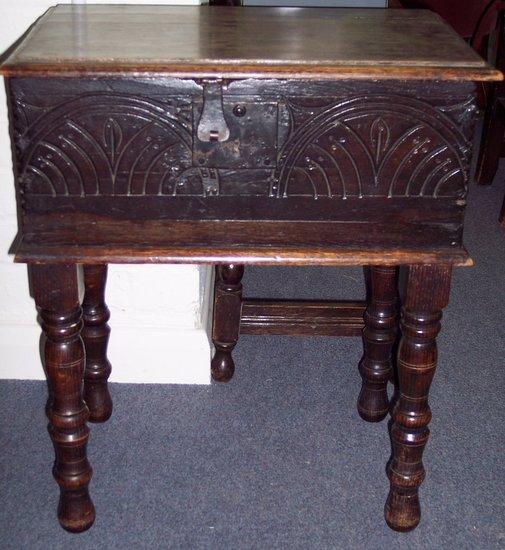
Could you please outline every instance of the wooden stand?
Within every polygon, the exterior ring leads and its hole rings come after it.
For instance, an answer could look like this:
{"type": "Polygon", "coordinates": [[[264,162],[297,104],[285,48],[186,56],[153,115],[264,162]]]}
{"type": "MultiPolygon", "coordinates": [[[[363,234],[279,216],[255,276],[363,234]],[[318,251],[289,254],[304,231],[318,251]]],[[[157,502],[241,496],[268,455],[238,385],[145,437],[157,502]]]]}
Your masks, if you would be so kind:
{"type": "Polygon", "coordinates": [[[84,270],[85,293],[83,303],[83,320],[84,324],[82,334],[86,352],[86,363],[84,377],[84,398],[88,406],[90,413],[89,421],[98,423],[108,420],[112,413],[112,400],[107,385],[107,381],[111,372],[111,366],[107,358],[107,351],[110,329],[107,323],[110,317],[104,298],[107,274],[107,265],[85,265],[84,270]]]}
{"type": "Polygon", "coordinates": [[[391,528],[398,531],[408,531],[414,529],[419,523],[421,514],[418,493],[419,488],[425,476],[422,456],[429,434],[428,424],[431,418],[431,413],[428,403],[428,394],[437,364],[437,352],[436,339],[441,327],[442,309],[448,304],[452,266],[434,265],[432,266],[409,266],[406,270],[401,288],[402,306],[401,323],[400,327],[402,335],[398,356],[399,398],[394,408],[392,425],[390,431],[393,452],[387,467],[387,473],[391,486],[385,507],[385,518],[391,528]]]}
{"type": "Polygon", "coordinates": [[[88,487],[92,474],[92,470],[87,459],[86,448],[89,435],[87,424],[89,412],[83,397],[84,348],[80,333],[82,328],[82,312],[78,300],[76,265],[32,265],[31,270],[31,279],[33,295],[39,312],[40,322],[43,332],[44,364],[51,396],[51,400],[48,412],[49,423],[48,428],[55,450],[55,458],[53,474],[60,488],[60,499],[58,507],[58,517],[61,525],[68,531],[77,532],[86,530],[93,524],[95,516],[94,506],[89,496],[88,487]]]}
{"type": "Polygon", "coordinates": [[[391,354],[397,335],[397,270],[395,266],[388,267],[372,266],[369,270],[370,283],[367,299],[367,307],[364,319],[365,325],[363,336],[364,353],[359,365],[359,369],[363,382],[357,405],[360,416],[365,420],[372,422],[380,421],[387,415],[389,408],[387,385],[392,376],[392,369],[391,354]]]}
{"type": "Polygon", "coordinates": [[[392,405],[386,392],[388,380],[397,380],[391,428],[392,454],[387,469],[391,487],[385,510],[387,524],[399,531],[414,529],[420,518],[418,491],[425,474],[421,456],[428,437],[428,392],[436,364],[436,342],[442,310],[447,304],[452,267],[473,264],[462,242],[476,108],[475,81],[494,82],[503,79],[430,11],[236,8],[200,6],[87,6],[84,11],[68,4],[52,7],[3,58],[0,73],[5,75],[20,231],[12,248],[16,261],[31,265],[33,291],[45,340],[44,359],[50,394],[47,410],[56,457],[53,473],[60,488],[59,521],[69,531],[83,531],[92,525],[95,513],[87,490],[92,471],[86,457],[87,421],[104,422],[113,409],[106,383],[111,369],[107,356],[109,313],[104,299],[107,263],[187,263],[217,266],[212,337],[216,350],[211,367],[213,380],[229,381],[235,369],[232,353],[240,334],[283,334],[363,337],[364,350],[359,369],[362,379],[357,411],[368,422],[382,421],[392,405]],[[243,266],[250,265],[365,266],[367,301],[304,302],[242,299],[243,266]],[[84,265],[85,293],[81,314],[77,286],[77,265],[84,265]],[[77,15],[87,40],[74,33],[77,15]],[[396,369],[393,353],[401,332],[396,369]]]}
{"type": "MultiPolygon", "coordinates": [[[[236,367],[230,354],[240,334],[255,334],[357,336],[363,333],[364,353],[359,365],[363,383],[358,400],[358,412],[365,421],[375,422],[385,419],[390,408],[387,391],[387,383],[394,380],[391,354],[398,334],[398,268],[394,266],[372,266],[365,269],[367,288],[367,302],[324,302],[253,300],[240,301],[242,269],[235,266],[218,266],[215,291],[213,331],[216,354],[213,361],[213,379],[219,381],[229,381],[236,367]],[[229,282],[227,286],[223,282],[224,276],[229,282]]],[[[386,470],[392,486],[384,509],[386,520],[391,528],[398,531],[408,531],[414,529],[420,521],[418,490],[426,474],[421,459],[429,434],[428,426],[431,416],[428,404],[428,392],[437,362],[436,341],[443,309],[448,303],[451,273],[451,265],[410,265],[402,268],[401,291],[402,300],[401,339],[398,354],[398,386],[395,393],[401,397],[395,404],[390,431],[393,453],[386,470]]]]}

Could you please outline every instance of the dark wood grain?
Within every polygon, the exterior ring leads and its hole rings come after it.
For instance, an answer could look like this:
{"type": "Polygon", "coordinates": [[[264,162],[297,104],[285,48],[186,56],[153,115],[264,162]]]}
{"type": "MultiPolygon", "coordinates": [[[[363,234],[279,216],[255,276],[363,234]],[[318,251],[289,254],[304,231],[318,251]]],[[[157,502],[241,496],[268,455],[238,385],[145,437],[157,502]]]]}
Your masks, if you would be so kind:
{"type": "Polygon", "coordinates": [[[470,50],[449,26],[429,11],[419,10],[250,8],[232,9],[227,7],[189,6],[75,6],[61,5],[49,10],[2,65],[3,74],[63,74],[146,73],[185,74],[233,77],[255,76],[262,78],[276,74],[297,78],[310,75],[335,79],[353,77],[461,79],[496,79],[502,76],[470,50]]]}
{"type": "Polygon", "coordinates": [[[112,413],[112,400],[108,388],[107,381],[111,372],[111,365],[107,358],[107,348],[110,332],[108,321],[111,316],[104,297],[107,277],[107,265],[85,265],[83,269],[84,273],[85,292],[82,305],[83,311],[83,324],[82,337],[85,345],[86,357],[84,380],[84,398],[90,411],[89,422],[103,422],[109,419],[112,413]]]}
{"type": "Polygon", "coordinates": [[[367,298],[367,306],[364,318],[363,341],[364,353],[359,365],[359,369],[362,379],[362,385],[357,404],[359,414],[364,419],[370,422],[377,422],[386,417],[389,407],[387,384],[392,375],[391,353],[396,339],[397,331],[397,316],[398,302],[397,275],[398,269],[393,266],[371,266],[369,270],[369,290],[367,298]]]}
{"type": "Polygon", "coordinates": [[[363,329],[363,315],[365,307],[364,301],[317,301],[246,299],[242,303],[242,311],[240,323],[240,334],[268,334],[293,335],[302,336],[359,336],[363,329]]]}
{"type": "Polygon", "coordinates": [[[414,529],[419,523],[421,514],[418,493],[419,488],[425,476],[422,456],[429,434],[428,424],[431,418],[431,413],[428,403],[428,394],[437,364],[437,350],[436,339],[441,327],[442,310],[448,304],[452,267],[448,265],[417,266],[413,265],[406,269],[401,280],[400,288],[402,307],[400,328],[402,334],[398,354],[399,397],[393,413],[393,421],[390,431],[392,443],[392,456],[387,467],[387,472],[390,482],[390,491],[385,508],[385,517],[388,524],[393,530],[406,531],[414,529]]]}
{"type": "Polygon", "coordinates": [[[83,399],[84,347],[80,334],[82,326],[82,313],[78,299],[77,274],[75,265],[44,265],[31,265],[31,282],[33,295],[39,312],[40,323],[43,331],[43,361],[51,396],[48,412],[49,423],[48,428],[55,450],[55,458],[53,474],[60,488],[60,499],[58,507],[58,517],[61,525],[68,531],[77,532],[86,530],[93,524],[95,516],[94,506],[89,496],[88,487],[92,474],[92,470],[87,459],[86,449],[89,433],[87,422],[89,411],[83,399]]]}
{"type": "Polygon", "coordinates": [[[212,329],[212,338],[215,348],[215,353],[211,363],[212,378],[216,381],[225,382],[231,379],[235,370],[235,366],[232,355],[232,351],[236,344],[239,335],[242,303],[242,286],[241,281],[244,271],[244,265],[228,264],[216,266],[216,273],[214,303],[214,313],[212,329]]]}
{"type": "Polygon", "coordinates": [[[15,261],[23,263],[64,263],[70,261],[85,264],[93,264],[106,262],[123,264],[134,263],[214,264],[229,263],[262,265],[321,266],[360,266],[364,264],[387,265],[401,265],[414,262],[422,264],[447,263],[457,266],[474,266],[473,262],[465,248],[434,247],[430,250],[419,248],[389,247],[385,248],[377,247],[366,249],[366,245],[344,248],[320,246],[316,244],[296,244],[291,247],[280,244],[275,245],[243,243],[236,245],[226,242],[225,245],[182,244],[171,247],[153,245],[133,246],[103,245],[99,246],[69,245],[39,245],[25,244],[22,240],[14,242],[15,261]]]}
{"type": "Polygon", "coordinates": [[[349,83],[300,82],[298,87],[290,89],[285,81],[242,85],[222,82],[217,88],[222,104],[222,113],[231,135],[223,142],[205,143],[200,140],[198,130],[207,83],[193,80],[169,79],[156,85],[140,79],[132,79],[119,85],[111,81],[83,81],[77,89],[67,80],[13,79],[8,81],[14,101],[12,117],[16,139],[18,168],[23,192],[27,198],[54,198],[53,204],[63,198],[86,203],[96,196],[141,198],[148,197],[203,199],[233,197],[269,197],[272,204],[279,198],[333,198],[337,202],[351,198],[384,197],[394,200],[401,198],[463,198],[466,194],[469,144],[472,136],[473,88],[467,84],[435,85],[399,83],[395,86],[378,82],[349,90],[349,83]],[[244,117],[235,115],[237,105],[248,114],[244,117]],[[397,157],[407,157],[398,165],[397,157]]]}
{"type": "Polygon", "coordinates": [[[429,411],[427,395],[436,362],[436,339],[442,309],[447,302],[451,267],[473,265],[462,241],[476,111],[475,80],[494,81],[503,77],[473,53],[436,15],[420,11],[68,5],[50,9],[8,53],[0,70],[6,79],[18,214],[18,234],[11,248],[16,261],[31,264],[34,294],[47,340],[44,353],[50,392],[47,409],[56,455],[54,473],[61,490],[59,518],[66,530],[81,531],[93,524],[94,511],[87,489],[92,472],[86,457],[88,409],[83,399],[82,381],[93,421],[105,421],[112,409],[107,383],[108,310],[104,297],[107,263],[174,263],[217,264],[212,337],[216,350],[211,366],[213,380],[229,381],[235,369],[232,353],[240,333],[358,335],[364,327],[364,355],[359,367],[364,381],[357,408],[366,420],[381,420],[388,410],[386,385],[391,376],[391,354],[396,335],[396,274],[399,266],[405,271],[397,388],[391,429],[392,455],[387,470],[391,485],[385,519],[394,530],[410,530],[420,521],[418,490],[424,476],[421,455],[428,436],[429,411]],[[243,265],[366,265],[367,301],[365,320],[363,302],[319,302],[242,300],[243,265]],[[87,355],[85,371],[75,264],[85,265],[84,336],[87,355]]]}
{"type": "MultiPolygon", "coordinates": [[[[401,250],[417,250],[419,261],[439,249],[454,263],[467,256],[462,247],[462,222],[468,183],[474,113],[473,84],[464,83],[363,83],[306,81],[290,86],[287,81],[248,81],[217,84],[213,93],[221,95],[223,115],[230,134],[224,142],[204,143],[197,134],[208,82],[166,78],[156,82],[135,78],[118,81],[8,78],[21,224],[22,258],[36,260],[41,246],[82,253],[80,263],[103,263],[103,246],[117,262],[113,247],[129,251],[119,262],[156,255],[161,261],[178,256],[177,247],[186,251],[179,261],[192,261],[190,248],[208,248],[212,262],[231,254],[261,258],[261,251],[253,246],[281,249],[279,259],[316,245],[325,258],[337,258],[336,248],[362,251],[380,248],[389,259],[401,250]],[[237,105],[247,113],[244,117],[235,115],[237,105]]],[[[59,261],[46,250],[45,261],[59,261]]]]}

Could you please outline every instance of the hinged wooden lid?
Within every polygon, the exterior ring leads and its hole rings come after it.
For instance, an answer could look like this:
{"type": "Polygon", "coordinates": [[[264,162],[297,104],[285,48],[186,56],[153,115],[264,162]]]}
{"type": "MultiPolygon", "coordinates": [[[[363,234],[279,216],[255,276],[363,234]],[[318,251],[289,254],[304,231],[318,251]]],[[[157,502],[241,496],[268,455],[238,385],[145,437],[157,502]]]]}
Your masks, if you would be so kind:
{"type": "Polygon", "coordinates": [[[349,78],[472,80],[501,80],[502,74],[488,65],[437,15],[425,10],[284,8],[247,8],[141,5],[59,5],[48,10],[33,26],[23,39],[8,52],[0,70],[5,75],[71,76],[125,74],[131,75],[162,74],[174,76],[240,78],[248,77],[263,78],[279,77],[286,78],[338,79],[349,78]]]}

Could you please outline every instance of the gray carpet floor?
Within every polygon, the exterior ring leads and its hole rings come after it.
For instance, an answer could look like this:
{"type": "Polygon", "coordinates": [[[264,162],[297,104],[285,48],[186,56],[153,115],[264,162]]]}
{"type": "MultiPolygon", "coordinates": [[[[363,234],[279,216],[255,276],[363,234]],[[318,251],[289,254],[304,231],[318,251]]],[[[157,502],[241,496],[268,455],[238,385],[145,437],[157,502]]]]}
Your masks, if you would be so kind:
{"type": "MultiPolygon", "coordinates": [[[[42,382],[0,381],[0,548],[5,549],[111,549],[169,548],[264,549],[505,548],[504,471],[505,245],[505,231],[496,221],[504,191],[505,169],[492,187],[472,188],[465,241],[477,263],[473,269],[457,269],[439,343],[440,362],[431,393],[433,416],[431,438],[425,453],[426,480],[421,489],[423,519],[415,532],[400,535],[388,529],[383,520],[383,505],[389,488],[384,468],[390,452],[386,423],[368,424],[359,418],[354,404],[361,384],[356,367],[362,348],[359,339],[265,337],[242,336],[236,349],[237,373],[230,384],[209,386],[111,385],[115,411],[109,423],[93,426],[88,452],[95,471],[91,488],[98,516],[91,531],[72,536],[59,528],[55,515],[57,488],[51,476],[52,450],[45,427],[44,408],[46,389],[42,382]]],[[[364,293],[360,269],[250,268],[244,280],[246,295],[317,298],[358,297],[364,293]]]]}

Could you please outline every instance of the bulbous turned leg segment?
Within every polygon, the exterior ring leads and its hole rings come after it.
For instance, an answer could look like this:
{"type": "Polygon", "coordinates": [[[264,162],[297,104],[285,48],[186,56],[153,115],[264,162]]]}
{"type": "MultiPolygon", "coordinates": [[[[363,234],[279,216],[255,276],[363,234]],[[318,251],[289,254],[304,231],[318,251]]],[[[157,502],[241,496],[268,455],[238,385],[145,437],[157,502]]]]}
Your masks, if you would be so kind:
{"type": "Polygon", "coordinates": [[[236,344],[239,335],[242,304],[242,280],[244,269],[243,265],[228,264],[216,266],[216,272],[212,337],[216,351],[211,363],[212,378],[216,381],[223,382],[229,381],[234,374],[235,366],[232,356],[232,351],[236,344]]]}
{"type": "Polygon", "coordinates": [[[104,298],[107,275],[107,265],[87,265],[83,266],[84,273],[85,293],[83,303],[83,318],[84,326],[82,332],[86,353],[86,362],[84,378],[84,398],[90,412],[89,422],[104,422],[109,419],[112,413],[112,401],[108,387],[108,379],[111,373],[111,365],[107,358],[107,349],[110,332],[108,321],[110,317],[110,313],[104,298]]]}
{"type": "Polygon", "coordinates": [[[82,326],[82,312],[78,302],[77,274],[75,265],[33,265],[31,269],[33,294],[39,311],[40,324],[45,335],[43,357],[51,398],[47,412],[49,421],[48,430],[55,449],[55,460],[53,468],[53,475],[60,488],[60,497],[58,509],[58,516],[61,526],[72,533],[87,530],[94,523],[95,511],[88,492],[88,487],[92,474],[92,470],[87,458],[86,448],[89,435],[87,423],[89,412],[82,396],[84,365],[84,347],[80,334],[82,326]]]}
{"type": "Polygon", "coordinates": [[[442,310],[448,303],[451,273],[451,266],[443,265],[426,265],[422,266],[410,266],[407,270],[401,287],[402,311],[400,326],[402,335],[398,351],[398,372],[399,396],[393,412],[390,432],[392,447],[392,455],[387,465],[386,470],[390,483],[390,490],[385,507],[385,520],[392,529],[399,531],[410,531],[418,525],[421,515],[418,491],[425,476],[422,455],[429,436],[428,424],[431,418],[431,413],[428,403],[428,393],[435,372],[437,361],[436,337],[439,333],[442,310]]]}
{"type": "MultiPolygon", "coordinates": [[[[60,426],[71,422],[57,418],[57,413],[50,413],[48,430],[55,449],[56,459],[53,469],[53,476],[60,487],[60,496],[57,511],[59,523],[65,530],[75,533],[85,531],[93,525],[95,518],[95,510],[89,494],[88,487],[92,474],[92,470],[86,457],[86,447],[90,429],[85,425],[79,429],[62,429],[60,426]]],[[[82,420],[88,416],[88,411],[85,405],[83,409],[75,415],[80,415],[82,420]]]]}
{"type": "Polygon", "coordinates": [[[364,353],[358,367],[362,378],[362,385],[357,404],[358,412],[363,419],[370,422],[378,422],[385,418],[389,410],[389,403],[387,391],[387,385],[392,375],[391,352],[396,339],[397,331],[398,308],[397,287],[398,269],[394,266],[371,266],[364,271],[367,282],[367,307],[364,318],[365,326],[363,330],[363,337],[364,353]]]}
{"type": "Polygon", "coordinates": [[[215,343],[216,351],[211,363],[211,371],[213,380],[221,382],[227,382],[232,378],[235,370],[235,364],[231,353],[234,346],[226,348],[223,346],[215,343]]]}
{"type": "MultiPolygon", "coordinates": [[[[395,419],[390,431],[393,453],[386,470],[391,485],[385,506],[385,519],[390,528],[397,531],[404,532],[412,530],[420,523],[421,513],[418,491],[425,477],[425,472],[422,460],[422,456],[430,431],[426,428],[417,430],[412,427],[408,432],[395,419]]],[[[396,414],[393,418],[400,418],[396,414]]]]}
{"type": "Polygon", "coordinates": [[[415,427],[422,423],[428,424],[431,417],[431,413],[426,400],[424,404],[424,411],[419,410],[417,414],[407,403],[409,398],[401,398],[393,414],[393,421],[390,431],[393,453],[386,470],[390,483],[390,490],[385,506],[385,518],[388,525],[394,530],[403,532],[412,530],[419,524],[421,513],[418,491],[425,477],[425,471],[422,461],[423,452],[429,436],[429,429],[425,427],[415,427]],[[402,407],[410,408],[410,414],[402,411],[402,407]]]}
{"type": "Polygon", "coordinates": [[[392,529],[399,532],[406,532],[411,531],[416,528],[420,521],[421,513],[419,499],[416,489],[409,491],[406,490],[402,492],[390,490],[386,503],[384,514],[387,525],[392,529]]]}

